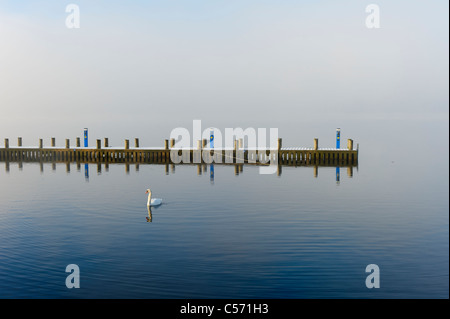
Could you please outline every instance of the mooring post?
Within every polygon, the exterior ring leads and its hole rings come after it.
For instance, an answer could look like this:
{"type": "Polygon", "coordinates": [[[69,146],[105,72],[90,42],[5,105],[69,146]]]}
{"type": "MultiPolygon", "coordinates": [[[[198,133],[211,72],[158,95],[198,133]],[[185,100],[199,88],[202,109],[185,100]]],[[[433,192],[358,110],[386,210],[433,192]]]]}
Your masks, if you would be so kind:
{"type": "Polygon", "coordinates": [[[5,149],[9,148],[9,139],[5,138],[5,149]]]}
{"type": "Polygon", "coordinates": [[[204,149],[207,145],[207,139],[202,139],[202,146],[204,149]]]}
{"type": "Polygon", "coordinates": [[[176,139],[172,138],[170,140],[170,148],[174,148],[175,144],[175,140],[176,139]]]}
{"type": "Polygon", "coordinates": [[[109,142],[108,138],[104,138],[104,146],[105,148],[109,147],[109,142]]]}
{"type": "Polygon", "coordinates": [[[318,138],[315,138],[314,141],[314,150],[318,150],[318,138]]]}
{"type": "Polygon", "coordinates": [[[336,149],[340,149],[340,128],[337,128],[336,133],[336,149]]]}
{"type": "Polygon", "coordinates": [[[43,139],[39,139],[39,148],[43,148],[43,139]]]}
{"type": "Polygon", "coordinates": [[[129,148],[129,140],[127,139],[125,139],[125,149],[128,150],[129,148]]]}
{"type": "Polygon", "coordinates": [[[353,140],[352,139],[348,139],[348,144],[347,142],[348,150],[353,150],[353,140]]]}
{"type": "Polygon", "coordinates": [[[77,137],[76,140],[76,147],[80,147],[81,143],[80,141],[80,137],[77,137]]]}
{"type": "Polygon", "coordinates": [[[56,145],[55,141],[55,137],[52,137],[51,140],[51,146],[54,147],[55,147],[55,143],[56,145]]]}
{"type": "Polygon", "coordinates": [[[21,147],[22,145],[22,137],[18,137],[18,146],[21,147]]]}
{"type": "Polygon", "coordinates": [[[84,147],[88,147],[88,128],[84,128],[84,147]]]}
{"type": "Polygon", "coordinates": [[[282,147],[282,138],[278,138],[278,151],[280,151],[282,147]]]}
{"type": "Polygon", "coordinates": [[[139,138],[135,138],[135,148],[139,148],[139,138]]]}
{"type": "Polygon", "coordinates": [[[96,146],[97,149],[101,149],[101,141],[102,140],[98,139],[96,141],[97,146],[96,144],[97,148],[96,146]]]}
{"type": "Polygon", "coordinates": [[[169,140],[165,139],[164,142],[164,146],[165,150],[168,150],[169,148],[169,140]]]}
{"type": "Polygon", "coordinates": [[[67,150],[68,149],[70,148],[70,140],[68,139],[66,139],[66,144],[65,142],[66,146],[65,144],[67,150]]]}

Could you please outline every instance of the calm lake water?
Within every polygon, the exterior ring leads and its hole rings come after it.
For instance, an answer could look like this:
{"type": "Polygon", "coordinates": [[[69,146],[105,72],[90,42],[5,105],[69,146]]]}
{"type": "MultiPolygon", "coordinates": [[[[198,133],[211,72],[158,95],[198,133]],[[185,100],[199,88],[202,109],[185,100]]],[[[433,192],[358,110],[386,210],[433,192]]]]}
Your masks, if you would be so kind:
{"type": "Polygon", "coordinates": [[[44,163],[42,172],[40,163],[24,163],[20,169],[18,163],[0,164],[0,298],[449,298],[448,144],[446,154],[435,153],[427,161],[424,153],[407,145],[407,151],[395,152],[391,149],[361,147],[359,165],[349,177],[347,168],[340,168],[340,179],[336,182],[336,167],[319,167],[317,178],[312,167],[283,167],[281,175],[259,175],[257,167],[246,165],[238,176],[233,166],[214,165],[214,183],[211,179],[209,164],[200,176],[196,165],[177,166],[167,174],[165,165],[130,165],[128,173],[124,164],[110,164],[108,171],[103,164],[100,173],[96,164],[89,166],[89,179],[85,175],[85,166],[72,163],[68,172],[65,164],[44,163]],[[65,284],[67,264],[77,264],[80,269],[80,289],[68,289],[65,284]],[[368,264],[377,264],[380,269],[380,289],[368,289],[365,284],[368,264]],[[164,204],[148,213],[145,190],[150,187],[154,197],[163,198],[164,204]],[[389,156],[382,156],[382,152],[391,152],[389,156]]]}

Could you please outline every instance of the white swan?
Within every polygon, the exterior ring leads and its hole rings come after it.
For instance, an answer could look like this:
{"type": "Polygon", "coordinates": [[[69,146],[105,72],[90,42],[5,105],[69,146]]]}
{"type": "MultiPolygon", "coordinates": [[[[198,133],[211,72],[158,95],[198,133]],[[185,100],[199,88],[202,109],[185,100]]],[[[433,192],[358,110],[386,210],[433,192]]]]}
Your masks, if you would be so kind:
{"type": "Polygon", "coordinates": [[[148,195],[148,199],[147,206],[156,206],[161,205],[162,201],[162,199],[160,198],[151,198],[152,194],[151,190],[147,188],[146,193],[150,194],[148,195]]]}

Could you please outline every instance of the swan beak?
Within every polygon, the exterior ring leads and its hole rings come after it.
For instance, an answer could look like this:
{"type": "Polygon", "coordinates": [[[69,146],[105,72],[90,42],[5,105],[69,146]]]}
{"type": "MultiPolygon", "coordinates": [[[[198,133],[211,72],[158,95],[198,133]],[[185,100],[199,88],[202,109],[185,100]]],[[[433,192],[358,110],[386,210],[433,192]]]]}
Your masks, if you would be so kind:
{"type": "Polygon", "coordinates": [[[144,192],[147,194],[148,192],[149,191],[144,192]]]}

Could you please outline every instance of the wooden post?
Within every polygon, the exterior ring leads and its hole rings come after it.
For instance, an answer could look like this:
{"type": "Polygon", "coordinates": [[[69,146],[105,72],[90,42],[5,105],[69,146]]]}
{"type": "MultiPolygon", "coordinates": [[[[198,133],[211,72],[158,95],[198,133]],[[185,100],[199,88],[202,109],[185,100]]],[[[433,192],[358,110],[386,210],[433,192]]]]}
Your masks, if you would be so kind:
{"type": "Polygon", "coordinates": [[[282,138],[278,138],[278,150],[281,150],[282,146],[282,138]]]}
{"type": "Polygon", "coordinates": [[[348,139],[348,144],[347,142],[348,150],[353,150],[353,140],[352,139],[348,139]]]}
{"type": "Polygon", "coordinates": [[[175,144],[175,139],[173,138],[171,139],[170,140],[170,148],[174,148],[175,144]]]}
{"type": "Polygon", "coordinates": [[[54,147],[55,147],[55,146],[56,142],[55,144],[55,139],[53,136],[51,139],[51,146],[54,147]]]}
{"type": "Polygon", "coordinates": [[[43,148],[43,139],[39,139],[39,148],[43,148]]]}
{"type": "Polygon", "coordinates": [[[129,148],[129,140],[127,139],[125,139],[125,149],[128,150],[129,148]]]}
{"type": "Polygon", "coordinates": [[[70,148],[70,140],[68,139],[66,139],[66,144],[65,142],[66,146],[66,149],[70,148]]]}
{"type": "Polygon", "coordinates": [[[5,138],[5,149],[9,148],[9,139],[5,138]]]}
{"type": "Polygon", "coordinates": [[[234,140],[234,151],[236,151],[238,147],[238,140],[234,140]]]}
{"type": "Polygon", "coordinates": [[[164,147],[167,151],[169,148],[169,140],[165,139],[164,142],[164,147]]]}
{"type": "Polygon", "coordinates": [[[315,138],[314,141],[314,150],[318,150],[318,138],[315,138]]]}
{"type": "Polygon", "coordinates": [[[77,137],[76,140],[76,147],[80,147],[81,142],[80,141],[80,137],[77,137]]]}
{"type": "Polygon", "coordinates": [[[135,138],[135,147],[138,148],[139,148],[139,138],[135,138]]]}
{"type": "Polygon", "coordinates": [[[21,147],[22,145],[22,137],[18,137],[18,146],[21,147]]]}
{"type": "Polygon", "coordinates": [[[202,142],[202,146],[204,149],[207,145],[208,140],[207,139],[203,139],[202,142]]]}
{"type": "Polygon", "coordinates": [[[109,147],[109,142],[108,138],[104,138],[104,146],[105,148],[109,147]]]}
{"type": "Polygon", "coordinates": [[[96,144],[97,148],[97,149],[101,149],[101,141],[102,140],[98,139],[96,141],[97,146],[96,144]]]}

